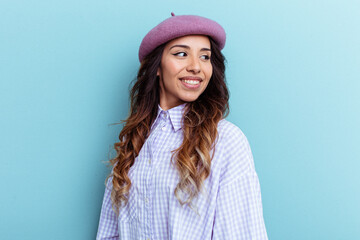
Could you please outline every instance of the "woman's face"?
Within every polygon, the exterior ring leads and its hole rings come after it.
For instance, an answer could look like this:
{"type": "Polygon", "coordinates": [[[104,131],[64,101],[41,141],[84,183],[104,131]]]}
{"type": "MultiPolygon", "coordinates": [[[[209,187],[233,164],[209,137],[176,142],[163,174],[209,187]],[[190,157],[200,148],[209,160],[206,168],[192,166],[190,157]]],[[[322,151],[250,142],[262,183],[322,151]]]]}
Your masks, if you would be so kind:
{"type": "Polygon", "coordinates": [[[203,93],[207,86],[212,75],[212,65],[210,61],[211,51],[211,47],[209,39],[207,36],[199,35],[190,35],[178,38],[171,41],[166,44],[163,53],[160,67],[157,73],[160,78],[160,107],[166,110],[186,102],[190,102],[194,101],[203,93]]]}

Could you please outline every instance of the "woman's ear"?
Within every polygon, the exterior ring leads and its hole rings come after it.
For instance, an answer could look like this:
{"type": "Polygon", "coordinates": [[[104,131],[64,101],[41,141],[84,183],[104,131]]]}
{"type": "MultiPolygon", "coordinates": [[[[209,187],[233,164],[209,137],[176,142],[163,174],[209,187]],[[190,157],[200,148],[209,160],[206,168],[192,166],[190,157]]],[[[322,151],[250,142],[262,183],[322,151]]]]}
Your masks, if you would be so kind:
{"type": "Polygon", "coordinates": [[[157,70],[157,76],[159,77],[161,73],[161,71],[160,66],[157,70]]]}

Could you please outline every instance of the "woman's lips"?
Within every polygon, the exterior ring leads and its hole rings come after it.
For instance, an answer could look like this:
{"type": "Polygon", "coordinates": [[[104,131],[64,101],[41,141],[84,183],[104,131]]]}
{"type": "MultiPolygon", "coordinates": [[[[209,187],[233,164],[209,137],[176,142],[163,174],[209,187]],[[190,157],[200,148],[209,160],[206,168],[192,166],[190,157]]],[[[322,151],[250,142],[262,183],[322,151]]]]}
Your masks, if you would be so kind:
{"type": "Polygon", "coordinates": [[[183,85],[187,88],[191,89],[195,89],[199,87],[200,87],[200,83],[202,82],[202,79],[198,77],[184,77],[179,79],[181,80],[181,81],[183,85]]]}
{"type": "Polygon", "coordinates": [[[202,81],[202,78],[193,76],[186,76],[184,77],[179,78],[182,80],[195,80],[202,81]]]}

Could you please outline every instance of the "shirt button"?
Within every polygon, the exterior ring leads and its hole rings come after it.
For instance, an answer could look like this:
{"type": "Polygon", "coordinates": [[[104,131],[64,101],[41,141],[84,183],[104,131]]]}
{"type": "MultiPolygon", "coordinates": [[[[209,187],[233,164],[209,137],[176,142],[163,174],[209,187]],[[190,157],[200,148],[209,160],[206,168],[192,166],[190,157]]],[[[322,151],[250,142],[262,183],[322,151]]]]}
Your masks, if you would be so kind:
{"type": "Polygon", "coordinates": [[[165,132],[166,127],[164,126],[161,128],[163,132],[164,130],[165,132]]]}
{"type": "Polygon", "coordinates": [[[149,202],[149,201],[147,197],[145,199],[146,204],[147,203],[149,202]]]}
{"type": "Polygon", "coordinates": [[[149,159],[149,164],[151,164],[151,159],[149,159]]]}
{"type": "Polygon", "coordinates": [[[168,117],[167,116],[167,113],[164,112],[164,118],[168,117]]]}

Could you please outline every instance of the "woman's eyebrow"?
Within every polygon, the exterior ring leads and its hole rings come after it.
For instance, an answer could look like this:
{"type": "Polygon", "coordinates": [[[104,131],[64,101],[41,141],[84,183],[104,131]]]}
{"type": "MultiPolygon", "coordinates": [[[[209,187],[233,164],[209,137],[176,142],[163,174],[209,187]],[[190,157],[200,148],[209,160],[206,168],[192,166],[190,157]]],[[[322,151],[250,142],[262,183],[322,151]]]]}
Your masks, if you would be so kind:
{"type": "MultiPolygon", "coordinates": [[[[190,49],[190,47],[186,45],[174,45],[171,47],[170,47],[169,51],[170,50],[175,47],[179,47],[183,48],[190,49]]],[[[199,51],[211,51],[211,49],[207,48],[203,48],[199,51]]]]}

